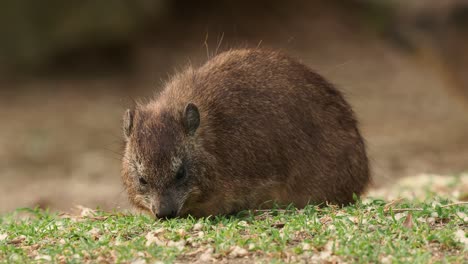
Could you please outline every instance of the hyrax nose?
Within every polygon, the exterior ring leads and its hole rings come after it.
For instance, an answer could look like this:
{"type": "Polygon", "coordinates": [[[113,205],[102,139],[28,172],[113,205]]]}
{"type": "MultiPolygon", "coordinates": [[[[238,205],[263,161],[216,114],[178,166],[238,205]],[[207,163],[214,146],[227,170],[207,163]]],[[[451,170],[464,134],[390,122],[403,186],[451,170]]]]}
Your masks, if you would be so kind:
{"type": "Polygon", "coordinates": [[[167,218],[172,218],[176,217],[177,211],[172,209],[174,208],[171,206],[163,203],[158,206],[152,205],[152,211],[156,218],[164,218],[169,219],[167,218]]]}

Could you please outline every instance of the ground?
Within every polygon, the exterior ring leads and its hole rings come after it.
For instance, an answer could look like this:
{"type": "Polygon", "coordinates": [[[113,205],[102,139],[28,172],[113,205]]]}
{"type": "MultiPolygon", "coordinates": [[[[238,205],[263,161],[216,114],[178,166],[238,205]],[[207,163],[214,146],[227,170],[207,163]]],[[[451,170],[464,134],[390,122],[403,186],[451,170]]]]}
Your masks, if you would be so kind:
{"type": "Polygon", "coordinates": [[[300,210],[292,208],[244,212],[234,216],[220,216],[197,219],[190,217],[181,219],[155,220],[147,216],[97,211],[84,207],[78,207],[76,212],[55,214],[38,209],[21,209],[12,214],[0,218],[0,261],[11,263],[38,262],[105,263],[126,262],[138,264],[149,263],[208,263],[214,261],[225,263],[425,263],[466,263],[468,259],[468,202],[459,200],[467,198],[468,193],[462,193],[468,186],[468,175],[453,176],[421,175],[415,178],[409,178],[399,181],[394,187],[373,191],[354,205],[343,208],[332,206],[325,207],[309,206],[300,210]],[[383,196],[399,198],[387,201],[383,196]]]}
{"type": "MultiPolygon", "coordinates": [[[[210,18],[191,18],[171,25],[170,33],[150,42],[142,41],[136,50],[131,65],[117,73],[93,72],[100,67],[95,65],[87,73],[65,74],[57,68],[42,76],[1,80],[0,99],[0,226],[0,261],[47,260],[79,262],[90,260],[142,262],[157,259],[185,261],[214,259],[240,263],[248,262],[255,256],[257,260],[355,262],[435,262],[439,261],[466,262],[466,174],[461,173],[468,171],[468,105],[454,90],[438,63],[432,64],[414,54],[405,53],[349,19],[348,13],[328,14],[323,9],[294,8],[294,10],[276,10],[268,17],[221,16],[215,11],[210,18]],[[279,48],[298,59],[324,76],[342,90],[355,110],[367,145],[374,179],[367,195],[357,206],[344,209],[310,207],[304,210],[261,212],[230,218],[193,219],[156,221],[148,217],[131,214],[120,179],[120,162],[122,146],[121,118],[126,108],[131,107],[133,99],[147,98],[162,87],[163,80],[190,59],[195,65],[205,61],[208,53],[244,45],[251,46],[279,48]],[[225,19],[223,31],[209,31],[205,25],[211,19],[218,30],[219,19],[225,19]],[[441,187],[430,191],[422,186],[441,187]],[[49,210],[17,208],[33,208],[37,206],[49,210]],[[76,212],[72,209],[78,205],[83,206],[76,212]]],[[[71,58],[64,63],[71,65],[76,61],[71,58]]],[[[449,54],[460,55],[458,48],[449,54]]]]}

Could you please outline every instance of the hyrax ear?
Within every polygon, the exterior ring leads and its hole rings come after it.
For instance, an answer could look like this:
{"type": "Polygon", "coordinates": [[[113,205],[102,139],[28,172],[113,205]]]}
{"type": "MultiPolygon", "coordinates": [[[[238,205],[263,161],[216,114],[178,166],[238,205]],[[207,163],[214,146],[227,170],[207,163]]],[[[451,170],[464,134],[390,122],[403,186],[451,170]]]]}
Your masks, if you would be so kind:
{"type": "Polygon", "coordinates": [[[184,125],[188,135],[194,135],[196,131],[200,124],[200,114],[198,109],[196,105],[192,103],[188,103],[185,108],[184,113],[183,119],[184,121],[184,125]]]}
{"type": "Polygon", "coordinates": [[[125,138],[128,139],[130,136],[132,132],[133,126],[134,110],[127,109],[123,117],[123,130],[125,138]]]}

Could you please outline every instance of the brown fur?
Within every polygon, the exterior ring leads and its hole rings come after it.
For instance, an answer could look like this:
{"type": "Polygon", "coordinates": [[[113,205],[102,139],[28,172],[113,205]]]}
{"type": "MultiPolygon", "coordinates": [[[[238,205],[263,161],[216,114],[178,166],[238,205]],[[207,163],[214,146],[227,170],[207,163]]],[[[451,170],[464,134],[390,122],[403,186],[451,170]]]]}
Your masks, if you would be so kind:
{"type": "Polygon", "coordinates": [[[281,204],[293,204],[301,208],[309,203],[323,203],[348,204],[353,202],[353,194],[361,195],[370,179],[365,147],[351,108],[338,90],[320,76],[296,61],[278,52],[256,49],[227,51],[218,55],[197,69],[189,68],[172,79],[157,98],[144,105],[139,105],[125,117],[126,147],[123,163],[123,180],[131,202],[139,208],[156,213],[169,198],[176,216],[190,215],[199,216],[233,213],[241,210],[270,206],[272,201],[281,204]],[[194,104],[199,110],[200,122],[193,134],[188,133],[187,117],[183,112],[188,103],[194,104]],[[180,183],[174,178],[181,163],[186,167],[186,177],[180,183]],[[139,176],[145,177],[147,183],[142,191],[139,176]]]}

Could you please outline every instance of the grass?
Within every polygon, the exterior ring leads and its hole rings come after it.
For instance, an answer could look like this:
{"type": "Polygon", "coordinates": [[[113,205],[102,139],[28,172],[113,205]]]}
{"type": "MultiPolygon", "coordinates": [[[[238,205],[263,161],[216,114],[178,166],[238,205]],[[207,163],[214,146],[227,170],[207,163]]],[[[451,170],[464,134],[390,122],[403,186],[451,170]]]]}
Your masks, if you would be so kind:
{"type": "MultiPolygon", "coordinates": [[[[136,215],[117,212],[112,213],[80,207],[77,214],[55,213],[38,209],[21,209],[0,217],[0,263],[54,262],[61,263],[152,263],[227,261],[237,263],[299,263],[468,263],[468,203],[453,200],[447,192],[455,194],[464,201],[467,178],[446,178],[440,177],[426,183],[427,188],[413,181],[401,181],[406,184],[415,184],[418,188],[398,186],[399,196],[412,190],[410,197],[385,200],[368,197],[352,206],[342,208],[309,206],[301,210],[293,208],[243,212],[235,216],[221,216],[198,219],[193,218],[157,220],[145,215],[136,215]]],[[[397,191],[385,187],[385,191],[394,195],[397,191]]],[[[371,191],[369,195],[380,193],[371,191]]]]}

